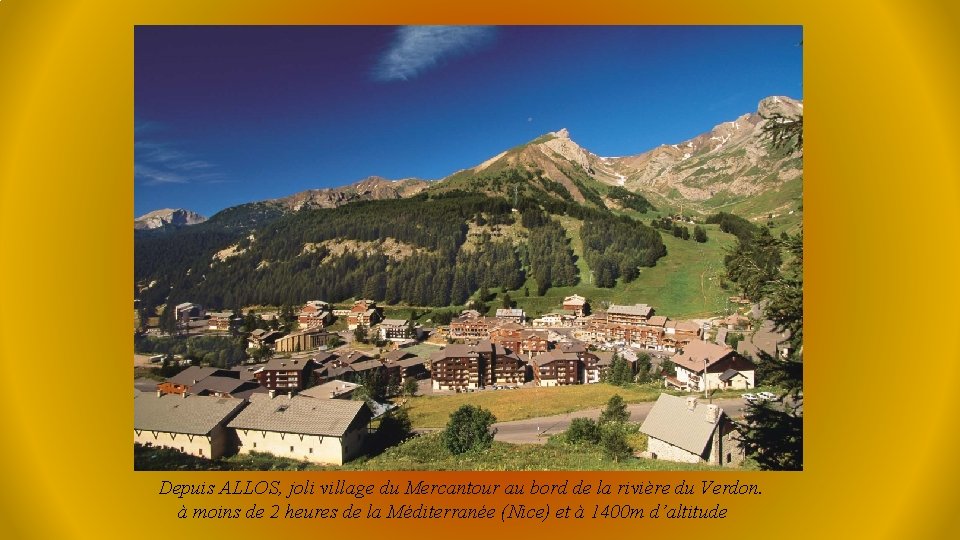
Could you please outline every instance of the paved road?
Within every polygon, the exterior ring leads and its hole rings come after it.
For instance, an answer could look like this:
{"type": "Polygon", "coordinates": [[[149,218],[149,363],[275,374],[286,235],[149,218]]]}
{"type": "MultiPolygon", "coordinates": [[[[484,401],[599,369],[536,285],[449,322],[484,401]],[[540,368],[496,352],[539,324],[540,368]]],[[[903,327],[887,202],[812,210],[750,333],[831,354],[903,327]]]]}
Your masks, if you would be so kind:
{"type": "MultiPolygon", "coordinates": [[[[495,440],[512,443],[525,444],[544,444],[548,437],[563,431],[568,427],[572,419],[582,417],[598,419],[602,408],[595,408],[558,415],[493,424],[497,429],[495,440]]],[[[714,399],[713,401],[722,408],[727,415],[733,418],[741,417],[744,402],[741,398],[714,399]]],[[[645,403],[629,404],[630,420],[634,422],[642,422],[652,408],[655,402],[643,402],[645,403]]]]}

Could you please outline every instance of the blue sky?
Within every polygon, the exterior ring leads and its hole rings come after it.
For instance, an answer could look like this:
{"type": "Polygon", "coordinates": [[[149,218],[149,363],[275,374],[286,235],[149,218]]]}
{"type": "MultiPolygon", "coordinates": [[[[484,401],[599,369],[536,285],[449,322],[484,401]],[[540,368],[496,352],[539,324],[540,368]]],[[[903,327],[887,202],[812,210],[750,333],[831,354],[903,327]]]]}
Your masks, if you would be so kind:
{"type": "Polygon", "coordinates": [[[760,99],[775,94],[802,99],[802,28],[798,26],[756,27],[162,27],[141,26],[135,29],[135,215],[166,207],[191,209],[207,216],[235,204],[284,196],[307,189],[345,185],[369,176],[436,179],[477,164],[508,148],[565,127],[577,143],[602,156],[630,155],[687,139],[755,109],[760,99]]]}

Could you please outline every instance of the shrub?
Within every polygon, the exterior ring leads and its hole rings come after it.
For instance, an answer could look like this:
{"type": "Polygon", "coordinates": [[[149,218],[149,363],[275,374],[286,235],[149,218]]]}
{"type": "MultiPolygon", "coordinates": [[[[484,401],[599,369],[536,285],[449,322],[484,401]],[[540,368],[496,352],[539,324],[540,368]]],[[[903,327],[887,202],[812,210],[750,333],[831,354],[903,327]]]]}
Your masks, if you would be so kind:
{"type": "Polygon", "coordinates": [[[489,447],[492,443],[495,431],[490,429],[496,418],[490,411],[470,405],[463,405],[452,414],[442,436],[444,445],[451,453],[456,455],[473,450],[481,450],[489,447]]]}
{"type": "Polygon", "coordinates": [[[593,420],[589,418],[574,418],[566,432],[566,441],[573,444],[583,443],[596,444],[600,441],[600,430],[598,424],[593,420]]]}

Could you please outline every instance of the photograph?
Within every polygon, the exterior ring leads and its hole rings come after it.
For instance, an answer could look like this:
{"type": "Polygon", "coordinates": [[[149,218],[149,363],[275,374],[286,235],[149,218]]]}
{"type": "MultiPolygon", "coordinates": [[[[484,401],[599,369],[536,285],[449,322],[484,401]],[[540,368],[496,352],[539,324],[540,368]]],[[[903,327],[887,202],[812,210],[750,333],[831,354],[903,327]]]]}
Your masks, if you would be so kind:
{"type": "Polygon", "coordinates": [[[804,27],[800,25],[714,26],[297,26],[139,25],[133,27],[133,470],[137,471],[804,471],[804,27]]]}

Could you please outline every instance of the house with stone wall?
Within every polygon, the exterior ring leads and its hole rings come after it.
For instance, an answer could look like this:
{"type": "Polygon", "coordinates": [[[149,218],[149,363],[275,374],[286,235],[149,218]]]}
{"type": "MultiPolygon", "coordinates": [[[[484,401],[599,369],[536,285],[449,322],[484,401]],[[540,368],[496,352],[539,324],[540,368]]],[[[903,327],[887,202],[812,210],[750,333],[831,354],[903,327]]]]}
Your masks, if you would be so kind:
{"type": "Polygon", "coordinates": [[[693,395],[685,398],[662,393],[641,426],[640,431],[648,436],[647,456],[651,458],[687,463],[703,463],[733,467],[741,466],[745,456],[736,426],[718,405],[701,403],[693,395]]]}

